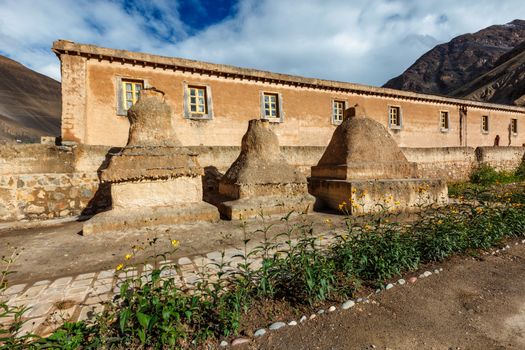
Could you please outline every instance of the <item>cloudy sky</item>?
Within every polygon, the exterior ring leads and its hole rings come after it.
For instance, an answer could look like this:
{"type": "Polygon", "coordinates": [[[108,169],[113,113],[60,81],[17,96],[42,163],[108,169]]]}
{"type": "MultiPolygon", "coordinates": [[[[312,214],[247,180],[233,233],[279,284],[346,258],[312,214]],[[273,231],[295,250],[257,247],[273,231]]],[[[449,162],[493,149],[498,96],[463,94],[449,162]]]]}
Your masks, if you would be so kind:
{"type": "Polygon", "coordinates": [[[503,24],[519,17],[525,18],[525,0],[519,0],[309,0],[86,0],[0,0],[0,54],[10,57],[39,72],[60,80],[59,61],[50,49],[54,40],[63,39],[115,48],[188,58],[299,75],[374,85],[382,85],[389,79],[401,73],[421,55],[439,43],[445,42],[460,34],[476,31],[493,24],[503,24]]]}

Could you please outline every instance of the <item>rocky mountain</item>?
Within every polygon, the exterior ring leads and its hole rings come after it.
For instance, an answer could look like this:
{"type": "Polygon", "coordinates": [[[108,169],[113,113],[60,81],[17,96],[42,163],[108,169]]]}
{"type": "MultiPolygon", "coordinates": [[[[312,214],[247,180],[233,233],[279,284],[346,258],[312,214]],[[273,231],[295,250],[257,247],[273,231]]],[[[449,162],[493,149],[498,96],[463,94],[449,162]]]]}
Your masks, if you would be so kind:
{"type": "Polygon", "coordinates": [[[513,104],[525,106],[525,42],[508,53],[501,56],[495,64],[493,69],[475,79],[458,89],[449,94],[452,96],[461,97],[474,100],[505,104],[513,104]]]}
{"type": "Polygon", "coordinates": [[[510,74],[509,70],[518,68],[520,60],[523,64],[523,58],[519,53],[524,50],[519,47],[525,40],[525,20],[515,20],[507,24],[491,26],[472,34],[465,34],[457,37],[446,43],[438,45],[423,55],[401,75],[390,80],[383,86],[385,87],[418,92],[461,97],[466,96],[470,98],[503,103],[512,103],[519,92],[514,91],[517,87],[522,86],[523,78],[519,83],[519,74],[510,74]],[[510,81],[513,82],[503,90],[501,87],[510,81]],[[491,81],[495,77],[498,81],[491,81]],[[494,90],[502,90],[500,93],[494,90]]]}
{"type": "Polygon", "coordinates": [[[38,73],[7,57],[0,56],[0,142],[15,142],[19,140],[23,142],[39,142],[41,136],[60,136],[61,101],[61,88],[60,83],[48,77],[38,73]]]}

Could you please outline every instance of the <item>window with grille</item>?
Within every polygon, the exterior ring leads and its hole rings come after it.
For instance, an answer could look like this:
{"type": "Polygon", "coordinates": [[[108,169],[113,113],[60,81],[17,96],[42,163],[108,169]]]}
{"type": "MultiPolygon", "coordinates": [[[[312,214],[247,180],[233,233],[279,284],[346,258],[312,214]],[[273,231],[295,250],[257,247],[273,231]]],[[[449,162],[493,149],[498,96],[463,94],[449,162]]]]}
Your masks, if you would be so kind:
{"type": "Polygon", "coordinates": [[[206,88],[204,87],[188,86],[188,96],[189,100],[188,103],[191,114],[207,114],[207,109],[208,111],[207,105],[206,88]]]}
{"type": "Polygon", "coordinates": [[[138,100],[140,96],[140,92],[143,88],[143,82],[139,81],[122,80],[122,105],[124,110],[126,111],[134,105],[138,100]]]}
{"type": "Polygon", "coordinates": [[[441,131],[448,131],[449,129],[449,112],[447,111],[440,111],[440,125],[441,131]]]}
{"type": "Polygon", "coordinates": [[[511,120],[511,131],[513,134],[517,134],[518,132],[518,120],[514,118],[512,119],[511,120]]]}
{"type": "Polygon", "coordinates": [[[400,107],[396,106],[389,106],[389,126],[392,128],[400,128],[401,126],[401,111],[400,107]]]}
{"type": "Polygon", "coordinates": [[[339,124],[343,121],[345,106],[345,101],[335,100],[333,102],[332,115],[332,119],[333,123],[339,124]]]}
{"type": "Polygon", "coordinates": [[[278,94],[272,93],[265,93],[263,94],[264,106],[264,118],[267,119],[275,119],[280,117],[279,104],[279,98],[278,94]]]}
{"type": "Polygon", "coordinates": [[[488,133],[489,129],[489,117],[487,116],[482,116],[481,126],[482,128],[482,132],[487,133],[488,133]]]}

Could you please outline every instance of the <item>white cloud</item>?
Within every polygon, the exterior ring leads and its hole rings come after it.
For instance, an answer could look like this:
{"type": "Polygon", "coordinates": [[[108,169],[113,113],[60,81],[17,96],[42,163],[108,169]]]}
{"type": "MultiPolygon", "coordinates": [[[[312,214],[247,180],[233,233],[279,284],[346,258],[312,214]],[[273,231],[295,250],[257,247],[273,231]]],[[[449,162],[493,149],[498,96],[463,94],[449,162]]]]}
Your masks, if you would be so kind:
{"type": "Polygon", "coordinates": [[[104,46],[149,52],[307,76],[378,85],[399,74],[435,44],[447,41],[457,35],[478,30],[493,24],[505,23],[514,19],[516,15],[525,13],[525,3],[521,0],[478,0],[475,4],[449,0],[353,0],[248,0],[240,2],[233,16],[194,35],[185,26],[174,2],[169,0],[141,1],[125,7],[125,1],[77,0],[0,0],[0,52],[38,71],[58,79],[58,61],[50,51],[51,41],[61,38],[104,46]]]}

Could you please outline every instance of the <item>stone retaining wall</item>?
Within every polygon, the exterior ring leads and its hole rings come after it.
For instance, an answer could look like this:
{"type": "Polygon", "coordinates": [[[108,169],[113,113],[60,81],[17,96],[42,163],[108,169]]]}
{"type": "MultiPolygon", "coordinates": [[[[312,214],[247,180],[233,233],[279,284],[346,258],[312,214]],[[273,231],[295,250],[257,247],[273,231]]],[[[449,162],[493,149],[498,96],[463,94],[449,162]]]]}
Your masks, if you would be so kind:
{"type": "Polygon", "coordinates": [[[470,147],[448,147],[446,148],[402,148],[402,150],[409,161],[417,163],[420,175],[424,178],[441,178],[451,182],[463,181],[468,179],[471,172],[477,165],[475,149],[470,147]]]}
{"type": "Polygon", "coordinates": [[[477,147],[475,153],[477,162],[480,164],[488,165],[499,171],[511,171],[515,169],[520,165],[525,153],[525,147],[477,147]]]}
{"type": "MultiPolygon", "coordinates": [[[[99,186],[99,171],[105,167],[109,158],[108,153],[119,151],[110,147],[81,145],[71,147],[35,144],[31,145],[8,145],[0,146],[0,222],[10,222],[24,220],[43,220],[92,213],[111,206],[108,186],[99,186]]],[[[470,148],[451,147],[447,148],[402,148],[409,161],[417,163],[422,177],[431,178],[443,178],[449,181],[459,181],[466,180],[473,169],[481,164],[487,164],[499,170],[513,171],[520,163],[525,153],[524,147],[480,147],[476,149],[470,148]]],[[[199,155],[199,162],[206,169],[205,186],[204,190],[215,187],[215,183],[234,161],[240,152],[240,147],[230,146],[209,147],[205,146],[195,146],[189,148],[199,155]]],[[[288,162],[299,168],[305,175],[309,175],[311,166],[317,163],[324,151],[324,147],[301,147],[283,146],[282,150],[288,162]]]]}

